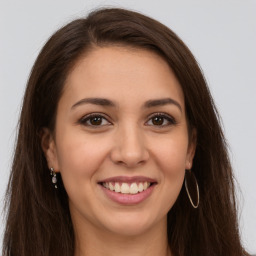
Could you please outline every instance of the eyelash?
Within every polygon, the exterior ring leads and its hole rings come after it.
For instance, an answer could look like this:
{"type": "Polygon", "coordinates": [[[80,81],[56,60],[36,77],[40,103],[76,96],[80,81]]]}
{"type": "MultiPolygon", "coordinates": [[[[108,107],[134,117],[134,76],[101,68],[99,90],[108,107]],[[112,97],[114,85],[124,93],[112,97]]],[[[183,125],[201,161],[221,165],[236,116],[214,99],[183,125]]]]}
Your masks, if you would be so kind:
{"type": "Polygon", "coordinates": [[[89,114],[81,118],[79,121],[80,124],[90,127],[97,128],[104,126],[107,126],[105,125],[97,125],[87,124],[87,122],[94,118],[100,117],[102,119],[100,120],[105,119],[108,123],[109,124],[111,123],[107,120],[109,119],[105,117],[106,116],[101,113],[91,113],[93,114],[89,114]]]}
{"type": "Polygon", "coordinates": [[[168,124],[160,125],[153,125],[152,123],[152,126],[157,126],[155,127],[162,128],[168,126],[174,125],[177,124],[176,120],[174,119],[176,118],[174,118],[168,114],[164,113],[155,113],[151,115],[150,115],[148,120],[151,120],[151,122],[154,117],[159,117],[165,119],[163,120],[168,122],[168,124]]]}
{"type": "MultiPolygon", "coordinates": [[[[89,114],[81,118],[79,121],[80,124],[88,127],[95,128],[100,128],[111,124],[111,122],[109,122],[107,117],[104,114],[100,113],[91,113],[93,114],[89,114]],[[92,118],[100,118],[101,121],[101,123],[103,119],[107,121],[108,124],[103,124],[97,125],[89,124],[86,122],[91,122],[90,120],[94,119],[92,118]]],[[[153,124],[149,125],[147,124],[147,126],[153,126],[158,128],[162,128],[173,125],[177,124],[176,119],[169,115],[170,114],[162,113],[155,113],[151,115],[150,115],[147,122],[148,123],[151,119],[151,123],[153,119],[155,117],[163,118],[165,120],[162,122],[168,122],[167,124],[159,125],[155,125],[153,124]]]]}

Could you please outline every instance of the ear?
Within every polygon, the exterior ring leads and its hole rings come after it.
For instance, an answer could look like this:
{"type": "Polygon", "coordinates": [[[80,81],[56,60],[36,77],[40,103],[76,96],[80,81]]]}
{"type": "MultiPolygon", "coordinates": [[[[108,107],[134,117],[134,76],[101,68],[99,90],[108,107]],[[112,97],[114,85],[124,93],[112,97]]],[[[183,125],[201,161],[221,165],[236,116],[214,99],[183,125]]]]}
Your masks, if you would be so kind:
{"type": "Polygon", "coordinates": [[[59,165],[57,155],[56,145],[52,132],[47,128],[43,128],[41,131],[41,146],[47,161],[48,166],[49,170],[50,168],[54,168],[55,172],[59,172],[59,165]]]}
{"type": "Polygon", "coordinates": [[[186,169],[188,170],[192,168],[193,160],[196,150],[197,138],[197,133],[196,129],[193,128],[193,129],[189,137],[190,137],[187,153],[186,162],[186,169]]]}

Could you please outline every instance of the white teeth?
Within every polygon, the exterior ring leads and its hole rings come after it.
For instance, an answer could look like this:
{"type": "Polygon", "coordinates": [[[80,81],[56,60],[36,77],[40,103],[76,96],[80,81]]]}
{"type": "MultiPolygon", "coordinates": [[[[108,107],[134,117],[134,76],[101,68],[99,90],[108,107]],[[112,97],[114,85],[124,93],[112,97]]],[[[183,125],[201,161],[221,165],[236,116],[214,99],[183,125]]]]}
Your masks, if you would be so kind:
{"type": "Polygon", "coordinates": [[[109,189],[109,183],[104,182],[103,185],[104,187],[109,189]]]}
{"type": "Polygon", "coordinates": [[[121,188],[118,182],[116,182],[114,188],[115,192],[121,192],[121,188]]]}
{"type": "Polygon", "coordinates": [[[139,183],[138,190],[140,192],[142,192],[144,188],[143,184],[141,183],[139,183]]]}
{"type": "Polygon", "coordinates": [[[112,191],[114,191],[114,187],[112,183],[110,181],[109,185],[109,189],[112,191]]]}
{"type": "Polygon", "coordinates": [[[127,194],[136,194],[145,190],[149,188],[150,184],[149,182],[139,182],[138,184],[134,182],[132,184],[115,182],[104,182],[102,185],[106,188],[112,191],[114,191],[118,193],[127,194]]]}
{"type": "Polygon", "coordinates": [[[126,194],[130,193],[130,189],[128,184],[126,183],[122,183],[121,188],[121,193],[126,194]]]}
{"type": "Polygon", "coordinates": [[[138,192],[138,187],[136,183],[132,183],[130,187],[130,194],[137,194],[138,192]]]}

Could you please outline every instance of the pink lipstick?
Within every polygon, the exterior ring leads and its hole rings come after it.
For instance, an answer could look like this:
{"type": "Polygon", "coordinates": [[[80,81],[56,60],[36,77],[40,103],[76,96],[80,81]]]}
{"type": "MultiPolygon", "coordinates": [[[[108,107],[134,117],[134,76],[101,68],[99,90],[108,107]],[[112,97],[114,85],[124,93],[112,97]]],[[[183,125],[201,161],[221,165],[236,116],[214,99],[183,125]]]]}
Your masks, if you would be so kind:
{"type": "Polygon", "coordinates": [[[154,188],[157,183],[154,179],[148,177],[140,176],[127,177],[125,176],[117,176],[109,178],[103,180],[98,183],[107,197],[117,203],[125,205],[131,205],[140,203],[147,199],[151,194],[154,188]]]}

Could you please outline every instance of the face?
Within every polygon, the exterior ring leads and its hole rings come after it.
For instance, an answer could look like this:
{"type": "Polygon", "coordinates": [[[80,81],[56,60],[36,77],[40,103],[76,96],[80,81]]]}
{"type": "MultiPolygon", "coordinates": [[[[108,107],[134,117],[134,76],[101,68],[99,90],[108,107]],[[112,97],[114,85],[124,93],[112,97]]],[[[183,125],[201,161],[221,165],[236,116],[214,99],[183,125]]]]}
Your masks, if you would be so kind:
{"type": "Polygon", "coordinates": [[[183,183],[185,170],[191,168],[195,148],[194,143],[189,142],[188,131],[185,112],[183,93],[178,81],[172,71],[164,60],[154,53],[144,50],[138,50],[115,46],[95,49],[78,61],[70,73],[66,82],[63,94],[58,104],[56,122],[55,137],[46,129],[43,138],[43,145],[49,167],[54,167],[56,172],[60,172],[68,195],[71,215],[75,227],[84,226],[89,230],[98,229],[118,234],[131,235],[141,234],[160,225],[166,226],[166,215],[177,199],[183,183]]]}

